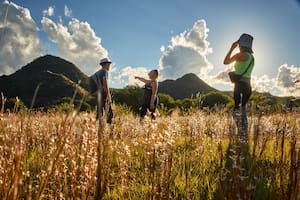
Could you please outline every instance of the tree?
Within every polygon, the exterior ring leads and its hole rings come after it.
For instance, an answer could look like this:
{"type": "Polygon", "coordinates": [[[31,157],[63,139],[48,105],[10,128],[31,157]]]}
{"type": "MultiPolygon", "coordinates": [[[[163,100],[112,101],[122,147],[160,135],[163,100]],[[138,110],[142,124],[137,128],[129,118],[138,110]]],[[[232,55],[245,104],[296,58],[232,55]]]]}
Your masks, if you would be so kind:
{"type": "Polygon", "coordinates": [[[206,94],[201,97],[201,106],[203,107],[207,107],[211,108],[215,106],[225,106],[231,102],[233,101],[231,97],[227,95],[220,92],[211,92],[206,94]]]}

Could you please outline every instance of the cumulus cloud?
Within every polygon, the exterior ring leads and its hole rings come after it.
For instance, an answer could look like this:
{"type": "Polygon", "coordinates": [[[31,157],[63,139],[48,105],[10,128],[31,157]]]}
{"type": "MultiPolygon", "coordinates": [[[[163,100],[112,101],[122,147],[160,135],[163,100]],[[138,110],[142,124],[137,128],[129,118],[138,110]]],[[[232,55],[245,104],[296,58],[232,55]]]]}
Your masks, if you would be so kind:
{"type": "Polygon", "coordinates": [[[43,12],[43,16],[53,16],[54,14],[54,8],[55,10],[54,6],[49,6],[48,9],[44,10],[43,12]]]}
{"type": "Polygon", "coordinates": [[[286,64],[279,66],[276,78],[270,78],[269,76],[265,75],[259,77],[255,76],[252,79],[252,85],[254,90],[261,92],[268,92],[274,95],[283,96],[300,96],[300,86],[294,83],[297,79],[300,79],[300,67],[290,66],[286,64]]]}
{"type": "Polygon", "coordinates": [[[67,17],[71,17],[72,15],[72,10],[71,9],[66,6],[68,5],[65,5],[64,8],[64,15],[67,17]]]}
{"type": "Polygon", "coordinates": [[[106,49],[102,47],[101,42],[101,38],[97,36],[92,28],[88,22],[82,22],[77,19],[73,18],[68,24],[68,26],[63,25],[61,21],[55,22],[48,18],[44,17],[41,21],[44,30],[48,35],[49,39],[53,42],[57,44],[59,53],[60,56],[74,63],[84,72],[90,75],[98,69],[99,69],[99,61],[100,59],[108,56],[108,53],[106,49]]]}
{"type": "Polygon", "coordinates": [[[277,76],[275,80],[276,81],[276,85],[280,91],[281,90],[283,93],[283,95],[287,95],[300,96],[300,87],[297,87],[294,82],[299,79],[300,79],[300,67],[293,66],[289,66],[286,64],[283,65],[279,67],[277,76]]]}
{"type": "Polygon", "coordinates": [[[212,67],[211,63],[207,60],[206,55],[212,52],[212,48],[209,48],[209,43],[207,40],[209,30],[206,26],[205,20],[197,20],[193,26],[192,29],[184,31],[184,32],[171,38],[171,44],[166,47],[163,46],[160,48],[163,54],[159,62],[161,73],[164,78],[168,78],[175,79],[182,76],[187,73],[194,73],[201,77],[205,79],[209,71],[211,71],[212,67]]]}
{"type": "Polygon", "coordinates": [[[130,66],[123,68],[122,69],[119,73],[119,74],[114,77],[114,81],[115,79],[119,84],[132,85],[138,85],[140,86],[144,84],[140,81],[135,79],[134,77],[137,76],[142,77],[147,79],[148,77],[147,75],[149,71],[147,68],[143,67],[138,67],[134,68],[130,66]]]}
{"type": "Polygon", "coordinates": [[[229,67],[227,68],[223,71],[220,72],[216,75],[212,77],[212,80],[217,83],[227,84],[231,83],[229,78],[228,73],[233,70],[232,67],[229,67]]]}
{"type": "Polygon", "coordinates": [[[21,7],[15,4],[4,1],[0,7],[0,19],[5,19],[0,21],[0,74],[8,74],[12,73],[24,65],[40,55],[41,49],[40,42],[38,34],[38,29],[34,21],[31,16],[30,11],[26,8],[21,7]]]}

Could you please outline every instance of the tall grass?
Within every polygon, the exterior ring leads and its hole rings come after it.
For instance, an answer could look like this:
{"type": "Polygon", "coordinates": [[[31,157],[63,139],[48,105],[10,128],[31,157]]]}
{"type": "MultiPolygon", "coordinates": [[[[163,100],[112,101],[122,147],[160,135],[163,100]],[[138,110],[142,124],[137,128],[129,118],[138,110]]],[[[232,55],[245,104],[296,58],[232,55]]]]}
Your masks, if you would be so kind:
{"type": "Polygon", "coordinates": [[[50,112],[46,113],[35,112],[25,113],[0,113],[0,199],[163,199],[300,199],[300,184],[299,180],[300,172],[300,113],[293,113],[275,114],[266,116],[258,115],[253,115],[249,118],[248,141],[240,140],[239,134],[231,117],[228,113],[222,111],[209,113],[201,111],[187,115],[175,114],[171,116],[160,117],[154,122],[146,119],[144,124],[140,124],[138,118],[129,112],[118,108],[112,127],[105,127],[99,132],[101,124],[95,121],[95,114],[50,112]]]}

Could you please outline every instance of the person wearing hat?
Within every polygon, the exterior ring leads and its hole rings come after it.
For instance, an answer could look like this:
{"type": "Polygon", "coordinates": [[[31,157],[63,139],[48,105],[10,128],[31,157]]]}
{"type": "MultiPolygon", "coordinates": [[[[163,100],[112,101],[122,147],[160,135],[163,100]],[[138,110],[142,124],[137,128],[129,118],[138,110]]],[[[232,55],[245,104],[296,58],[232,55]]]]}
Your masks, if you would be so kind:
{"type": "Polygon", "coordinates": [[[234,83],[234,102],[235,104],[233,110],[233,118],[237,118],[241,110],[241,122],[242,128],[247,128],[248,123],[247,122],[247,118],[246,105],[251,95],[252,91],[250,82],[251,76],[252,71],[254,66],[254,59],[252,47],[253,38],[251,35],[243,33],[237,41],[233,43],[226,56],[225,55],[224,64],[226,65],[234,63],[235,74],[242,75],[240,79],[234,83]],[[234,55],[232,55],[233,50],[239,47],[239,52],[234,55]]]}
{"type": "Polygon", "coordinates": [[[103,113],[106,109],[107,106],[107,123],[110,124],[112,123],[113,113],[111,106],[112,100],[110,91],[108,83],[108,71],[110,70],[110,66],[112,62],[107,58],[102,58],[104,59],[101,59],[99,64],[103,67],[92,76],[95,76],[97,80],[97,82],[100,84],[97,84],[99,88],[98,88],[101,92],[101,100],[100,109],[97,107],[96,119],[98,120],[99,116],[99,114],[103,115],[103,113]]]}
{"type": "Polygon", "coordinates": [[[135,76],[135,79],[137,79],[145,83],[144,92],[144,101],[142,105],[140,113],[141,118],[141,122],[142,121],[147,113],[147,111],[148,109],[151,113],[151,118],[154,119],[155,119],[155,112],[158,102],[157,91],[158,93],[158,80],[157,82],[158,76],[158,70],[151,70],[148,74],[150,80],[142,78],[142,77],[135,76]]]}

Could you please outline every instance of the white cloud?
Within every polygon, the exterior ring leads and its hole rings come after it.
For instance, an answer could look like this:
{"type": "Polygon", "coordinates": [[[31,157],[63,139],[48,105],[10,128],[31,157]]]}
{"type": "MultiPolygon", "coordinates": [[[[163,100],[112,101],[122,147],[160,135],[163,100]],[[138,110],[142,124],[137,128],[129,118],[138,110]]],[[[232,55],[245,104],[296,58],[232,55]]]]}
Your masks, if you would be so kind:
{"type": "Polygon", "coordinates": [[[54,15],[54,11],[55,7],[53,6],[49,6],[48,9],[44,10],[43,12],[43,16],[53,16],[54,15]]]}
{"type": "Polygon", "coordinates": [[[182,76],[187,73],[194,73],[201,77],[201,78],[205,79],[208,73],[213,67],[209,62],[206,57],[207,54],[212,52],[212,50],[209,46],[209,42],[206,40],[208,35],[209,30],[206,26],[205,19],[196,21],[191,30],[187,30],[180,34],[171,38],[171,44],[167,47],[160,47],[163,54],[159,61],[161,73],[164,78],[170,78],[175,79],[182,76]]]}
{"type": "Polygon", "coordinates": [[[81,70],[89,75],[99,69],[99,60],[104,57],[108,57],[108,53],[106,49],[102,47],[101,42],[101,38],[97,36],[92,28],[88,22],[82,22],[74,18],[69,22],[68,26],[64,26],[61,22],[54,23],[50,18],[43,17],[41,21],[44,31],[47,33],[50,40],[57,44],[59,53],[59,57],[60,56],[76,64],[81,70]]]}
{"type": "Polygon", "coordinates": [[[289,66],[286,64],[283,65],[278,68],[278,73],[276,79],[276,87],[278,87],[278,89],[282,91],[283,94],[281,95],[289,95],[296,96],[300,96],[300,87],[298,87],[293,83],[298,79],[300,79],[300,67],[293,66],[289,66]]]}
{"type": "Polygon", "coordinates": [[[229,78],[228,73],[233,70],[231,66],[229,67],[228,67],[224,70],[218,73],[217,75],[213,76],[212,75],[212,80],[215,82],[213,83],[229,84],[231,83],[229,78]]]}
{"type": "Polygon", "coordinates": [[[18,69],[22,66],[31,61],[36,57],[40,56],[41,50],[40,42],[38,32],[39,31],[35,23],[30,14],[30,11],[26,8],[21,7],[13,3],[9,3],[6,1],[1,4],[0,9],[0,19],[5,19],[0,21],[0,74],[8,74],[12,73],[18,69]],[[5,17],[6,11],[8,11],[6,20],[5,17]]]}
{"type": "Polygon", "coordinates": [[[130,66],[123,68],[122,69],[117,76],[114,77],[114,81],[115,79],[118,83],[126,85],[138,85],[140,86],[144,84],[140,81],[134,78],[136,76],[142,77],[147,79],[148,78],[148,74],[149,70],[148,69],[144,67],[140,67],[134,68],[130,66]]]}
{"type": "Polygon", "coordinates": [[[67,17],[72,17],[72,10],[67,7],[67,5],[65,5],[64,8],[64,15],[67,17]]]}

